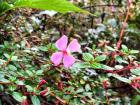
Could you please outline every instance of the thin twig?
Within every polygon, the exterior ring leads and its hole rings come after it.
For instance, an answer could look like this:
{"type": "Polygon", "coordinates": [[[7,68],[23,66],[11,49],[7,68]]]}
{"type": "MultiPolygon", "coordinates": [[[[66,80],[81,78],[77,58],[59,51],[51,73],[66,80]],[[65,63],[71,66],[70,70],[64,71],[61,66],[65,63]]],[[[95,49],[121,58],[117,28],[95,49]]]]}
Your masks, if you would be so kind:
{"type": "Polygon", "coordinates": [[[122,40],[124,33],[124,29],[125,31],[127,21],[129,17],[130,12],[130,8],[131,2],[128,1],[130,0],[127,0],[128,4],[127,7],[127,11],[125,19],[122,25],[122,28],[120,32],[119,39],[117,43],[117,51],[120,47],[122,42],[122,40]]]}
{"type": "Polygon", "coordinates": [[[107,84],[108,86],[107,81],[108,80],[104,80],[102,86],[103,84],[103,87],[105,91],[105,93],[107,105],[111,105],[109,99],[107,92],[107,84]]]}

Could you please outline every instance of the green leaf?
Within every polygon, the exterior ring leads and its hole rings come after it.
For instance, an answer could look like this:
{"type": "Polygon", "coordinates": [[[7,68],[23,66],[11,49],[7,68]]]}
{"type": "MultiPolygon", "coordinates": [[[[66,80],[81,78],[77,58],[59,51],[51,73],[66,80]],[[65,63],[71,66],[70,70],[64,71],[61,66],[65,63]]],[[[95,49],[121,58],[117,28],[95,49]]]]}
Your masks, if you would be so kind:
{"type": "Polygon", "coordinates": [[[95,69],[99,69],[108,70],[113,70],[115,69],[106,65],[94,62],[91,66],[92,67],[95,69]]]}
{"type": "Polygon", "coordinates": [[[111,76],[123,82],[127,83],[131,83],[131,80],[128,79],[120,76],[116,74],[111,74],[111,76]]]}
{"type": "Polygon", "coordinates": [[[10,9],[11,9],[11,6],[6,2],[4,2],[0,1],[0,14],[1,14],[10,9]]]}
{"type": "Polygon", "coordinates": [[[88,91],[92,90],[91,89],[90,85],[88,84],[85,85],[85,90],[88,91]]]}
{"type": "Polygon", "coordinates": [[[136,54],[140,52],[137,50],[130,50],[130,54],[136,54]]]}
{"type": "Polygon", "coordinates": [[[128,47],[125,45],[120,46],[122,47],[123,52],[128,52],[128,47]]]}
{"type": "Polygon", "coordinates": [[[16,71],[18,69],[13,65],[8,65],[9,70],[16,71]]]}
{"type": "Polygon", "coordinates": [[[10,81],[4,78],[5,77],[0,77],[0,81],[2,82],[9,83],[10,81]]]}
{"type": "Polygon", "coordinates": [[[95,62],[91,64],[91,68],[92,67],[95,69],[101,69],[102,67],[100,63],[97,63],[95,62]]]}
{"type": "Polygon", "coordinates": [[[23,98],[22,94],[18,92],[13,92],[12,94],[13,98],[19,102],[22,102],[23,98]]]}
{"type": "Polygon", "coordinates": [[[92,98],[93,95],[92,92],[84,92],[83,94],[84,96],[88,96],[88,97],[92,98]]]}
{"type": "Polygon", "coordinates": [[[115,69],[111,67],[103,64],[101,64],[102,68],[102,69],[107,70],[113,70],[115,69]]]}
{"type": "Polygon", "coordinates": [[[133,97],[131,103],[131,105],[139,105],[140,99],[140,95],[137,95],[133,97]]]}
{"type": "Polygon", "coordinates": [[[140,76],[140,68],[135,68],[137,69],[131,69],[131,73],[133,73],[135,75],[140,76]]]}
{"type": "Polygon", "coordinates": [[[106,57],[108,56],[104,55],[100,55],[96,57],[95,60],[96,61],[98,62],[106,60],[106,57]]]}
{"type": "Polygon", "coordinates": [[[11,59],[13,61],[17,61],[18,57],[19,56],[12,56],[11,59]]]}
{"type": "Polygon", "coordinates": [[[26,73],[31,77],[35,76],[34,75],[32,71],[28,70],[26,70],[26,73]]]}
{"type": "Polygon", "coordinates": [[[33,104],[34,105],[41,105],[40,102],[40,101],[37,96],[33,96],[32,95],[31,100],[33,104]]]}
{"type": "Polygon", "coordinates": [[[106,48],[110,51],[115,51],[115,49],[109,46],[106,46],[106,48]]]}
{"type": "Polygon", "coordinates": [[[43,70],[37,70],[36,73],[36,75],[43,75],[43,70]]]}
{"type": "Polygon", "coordinates": [[[10,55],[5,53],[4,55],[8,60],[10,57],[10,55]]]}
{"type": "Polygon", "coordinates": [[[75,6],[71,3],[66,0],[17,0],[14,5],[16,7],[14,8],[19,7],[27,7],[40,9],[45,10],[53,10],[61,13],[72,12],[79,12],[86,13],[90,14],[88,12],[79,8],[75,6]]]}
{"type": "Polygon", "coordinates": [[[48,50],[49,49],[45,46],[40,46],[39,49],[40,50],[44,52],[47,52],[48,50]]]}
{"type": "Polygon", "coordinates": [[[32,86],[28,85],[24,86],[26,87],[28,92],[33,92],[34,90],[32,86]]]}
{"type": "Polygon", "coordinates": [[[73,64],[71,68],[74,69],[75,69],[78,70],[76,69],[88,68],[90,67],[89,63],[85,62],[86,63],[81,62],[77,62],[73,64]]]}
{"type": "Polygon", "coordinates": [[[129,63],[121,58],[123,57],[117,56],[116,55],[115,59],[117,62],[122,63],[128,64],[129,63]]]}
{"type": "Polygon", "coordinates": [[[9,85],[11,86],[8,86],[8,88],[11,92],[12,91],[16,90],[17,87],[13,85],[9,85]]]}
{"type": "Polygon", "coordinates": [[[92,54],[88,53],[83,53],[83,60],[87,61],[91,61],[95,59],[94,58],[92,54]]]}
{"type": "Polygon", "coordinates": [[[84,89],[83,88],[79,88],[76,92],[76,93],[80,93],[84,92],[84,89]]]}

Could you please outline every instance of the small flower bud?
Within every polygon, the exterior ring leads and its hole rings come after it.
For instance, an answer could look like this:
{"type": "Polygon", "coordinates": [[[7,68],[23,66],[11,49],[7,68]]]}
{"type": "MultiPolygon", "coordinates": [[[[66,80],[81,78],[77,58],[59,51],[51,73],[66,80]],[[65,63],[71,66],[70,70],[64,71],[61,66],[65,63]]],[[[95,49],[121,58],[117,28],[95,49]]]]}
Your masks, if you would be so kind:
{"type": "Polygon", "coordinates": [[[38,84],[37,89],[39,89],[42,85],[47,83],[46,80],[42,79],[38,84]]]}
{"type": "Polygon", "coordinates": [[[48,88],[47,88],[39,93],[41,94],[39,95],[46,96],[44,95],[48,92],[48,88]]]}
{"type": "Polygon", "coordinates": [[[29,105],[29,104],[26,97],[22,100],[21,105],[29,105]]]}

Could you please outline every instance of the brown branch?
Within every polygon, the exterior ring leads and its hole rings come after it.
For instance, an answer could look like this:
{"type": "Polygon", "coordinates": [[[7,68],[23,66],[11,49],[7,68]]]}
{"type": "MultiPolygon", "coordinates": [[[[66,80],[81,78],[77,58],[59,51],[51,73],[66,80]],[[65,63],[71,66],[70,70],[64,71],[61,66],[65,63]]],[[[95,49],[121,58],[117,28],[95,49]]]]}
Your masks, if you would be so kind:
{"type": "Polygon", "coordinates": [[[105,93],[107,105],[111,105],[109,99],[107,92],[107,89],[108,85],[107,80],[104,80],[102,84],[105,91],[105,93]]]}
{"type": "Polygon", "coordinates": [[[122,40],[124,33],[124,29],[125,31],[127,21],[129,17],[130,12],[130,8],[131,2],[128,1],[130,0],[127,0],[128,4],[127,7],[127,11],[125,19],[122,25],[122,28],[120,32],[119,39],[117,43],[117,51],[120,47],[122,42],[122,40]]]}

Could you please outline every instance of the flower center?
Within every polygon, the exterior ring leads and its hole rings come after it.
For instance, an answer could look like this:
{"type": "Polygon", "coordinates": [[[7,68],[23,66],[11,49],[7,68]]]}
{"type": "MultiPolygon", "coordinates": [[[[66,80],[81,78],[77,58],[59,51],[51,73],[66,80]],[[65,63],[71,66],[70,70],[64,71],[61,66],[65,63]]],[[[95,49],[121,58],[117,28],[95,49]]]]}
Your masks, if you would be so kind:
{"type": "Polygon", "coordinates": [[[68,52],[65,50],[61,52],[63,52],[63,55],[68,55],[68,52]]]}

